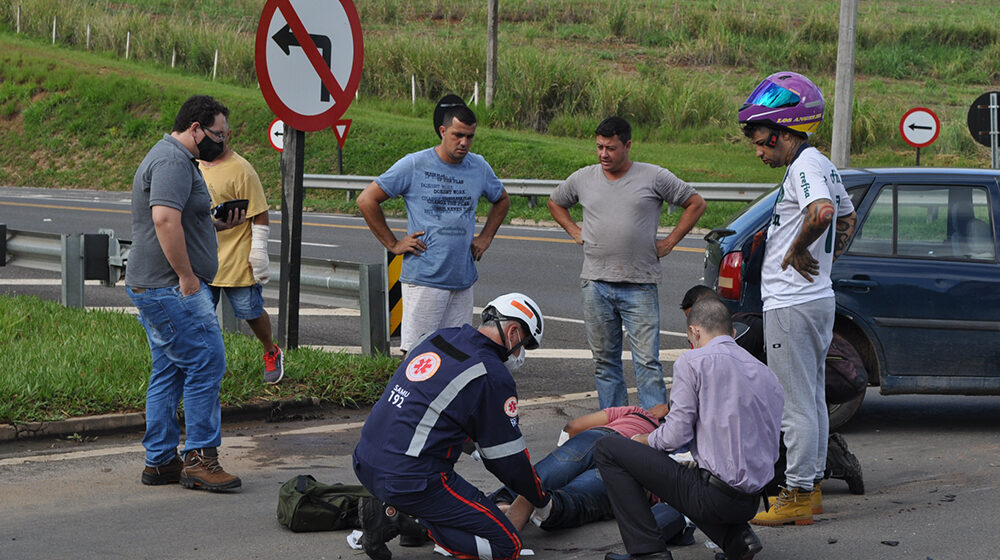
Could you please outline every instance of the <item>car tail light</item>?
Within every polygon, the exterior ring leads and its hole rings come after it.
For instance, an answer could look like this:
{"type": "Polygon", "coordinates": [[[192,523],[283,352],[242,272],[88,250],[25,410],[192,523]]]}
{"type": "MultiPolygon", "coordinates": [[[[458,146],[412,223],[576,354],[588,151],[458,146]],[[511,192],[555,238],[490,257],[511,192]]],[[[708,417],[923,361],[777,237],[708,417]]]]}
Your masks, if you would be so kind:
{"type": "Polygon", "coordinates": [[[739,300],[741,296],[742,284],[742,275],[743,255],[741,251],[728,253],[722,260],[719,271],[717,293],[721,298],[733,300],[739,300]]]}

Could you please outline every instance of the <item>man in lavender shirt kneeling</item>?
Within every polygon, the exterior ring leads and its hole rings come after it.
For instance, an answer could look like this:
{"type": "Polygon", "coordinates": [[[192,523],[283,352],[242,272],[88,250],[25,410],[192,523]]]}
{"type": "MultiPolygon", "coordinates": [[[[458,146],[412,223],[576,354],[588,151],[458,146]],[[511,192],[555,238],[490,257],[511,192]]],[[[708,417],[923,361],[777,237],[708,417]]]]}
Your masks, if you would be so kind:
{"type": "Polygon", "coordinates": [[[623,554],[608,553],[605,560],[668,560],[672,558],[654,522],[646,497],[646,489],[691,519],[713,541],[722,547],[726,559],[750,560],[763,548],[747,522],[756,514],[761,489],[771,480],[778,453],[784,393],[775,373],[734,342],[730,312],[720,300],[707,297],[694,304],[687,318],[687,336],[693,348],[674,363],[669,412],[662,425],[650,434],[634,436],[631,440],[612,437],[600,439],[595,449],[596,462],[606,486],[627,553],[623,554]],[[674,461],[668,454],[688,444],[698,466],[690,469],[674,461]]]}

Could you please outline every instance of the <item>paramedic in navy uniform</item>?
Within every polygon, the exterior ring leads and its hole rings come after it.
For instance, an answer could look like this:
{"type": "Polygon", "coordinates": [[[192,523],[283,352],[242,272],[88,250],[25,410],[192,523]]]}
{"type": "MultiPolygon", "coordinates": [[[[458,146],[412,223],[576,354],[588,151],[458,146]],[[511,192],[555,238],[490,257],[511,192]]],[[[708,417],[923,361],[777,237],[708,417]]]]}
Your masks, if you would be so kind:
{"type": "Polygon", "coordinates": [[[457,558],[515,559],[523,548],[517,531],[505,515],[480,490],[455,473],[453,468],[463,449],[473,444],[487,469],[537,508],[552,507],[533,468],[519,427],[516,386],[511,373],[524,363],[525,349],[538,348],[543,332],[543,318],[536,304],[523,294],[513,293],[494,298],[482,311],[482,325],[444,328],[430,334],[411,349],[367,419],[353,457],[357,478],[378,499],[362,499],[360,511],[364,533],[362,543],[368,556],[375,560],[388,560],[392,555],[384,543],[406,529],[407,515],[417,518],[436,543],[457,558]]]}

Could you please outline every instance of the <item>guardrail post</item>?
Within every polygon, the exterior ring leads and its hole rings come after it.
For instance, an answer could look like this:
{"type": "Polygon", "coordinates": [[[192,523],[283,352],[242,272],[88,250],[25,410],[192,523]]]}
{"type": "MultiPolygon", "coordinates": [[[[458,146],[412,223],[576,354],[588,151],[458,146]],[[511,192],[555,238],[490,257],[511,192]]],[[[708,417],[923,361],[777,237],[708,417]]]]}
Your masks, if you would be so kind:
{"type": "Polygon", "coordinates": [[[82,234],[66,234],[61,237],[61,265],[62,271],[61,296],[62,304],[66,307],[84,308],[84,288],[85,266],[83,255],[82,234]]]}
{"type": "Polygon", "coordinates": [[[239,321],[235,315],[233,306],[229,299],[228,294],[224,291],[220,294],[219,303],[217,310],[217,314],[222,330],[230,332],[239,332],[239,321]]]}
{"type": "Polygon", "coordinates": [[[360,292],[362,352],[366,355],[373,356],[377,353],[388,355],[389,351],[388,332],[385,311],[387,304],[387,295],[385,291],[385,267],[380,264],[361,264],[360,269],[360,280],[359,284],[360,292]]]}

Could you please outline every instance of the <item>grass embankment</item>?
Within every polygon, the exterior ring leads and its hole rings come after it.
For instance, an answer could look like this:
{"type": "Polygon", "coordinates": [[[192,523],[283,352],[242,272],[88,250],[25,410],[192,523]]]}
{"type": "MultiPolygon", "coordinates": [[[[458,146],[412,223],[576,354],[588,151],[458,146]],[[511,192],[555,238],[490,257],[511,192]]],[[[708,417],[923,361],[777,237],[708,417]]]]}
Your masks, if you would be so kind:
{"type": "MultiPolygon", "coordinates": [[[[22,296],[0,297],[0,423],[55,420],[86,415],[143,411],[151,361],[145,333],[135,316],[113,311],[87,311],[63,307],[57,302],[22,296]]],[[[277,386],[263,384],[260,343],[253,337],[232,333],[223,333],[226,348],[227,368],[220,395],[223,406],[243,405],[256,402],[311,397],[342,405],[368,404],[377,400],[398,362],[396,358],[382,357],[373,358],[302,348],[286,351],[285,379],[277,386]]]]}

